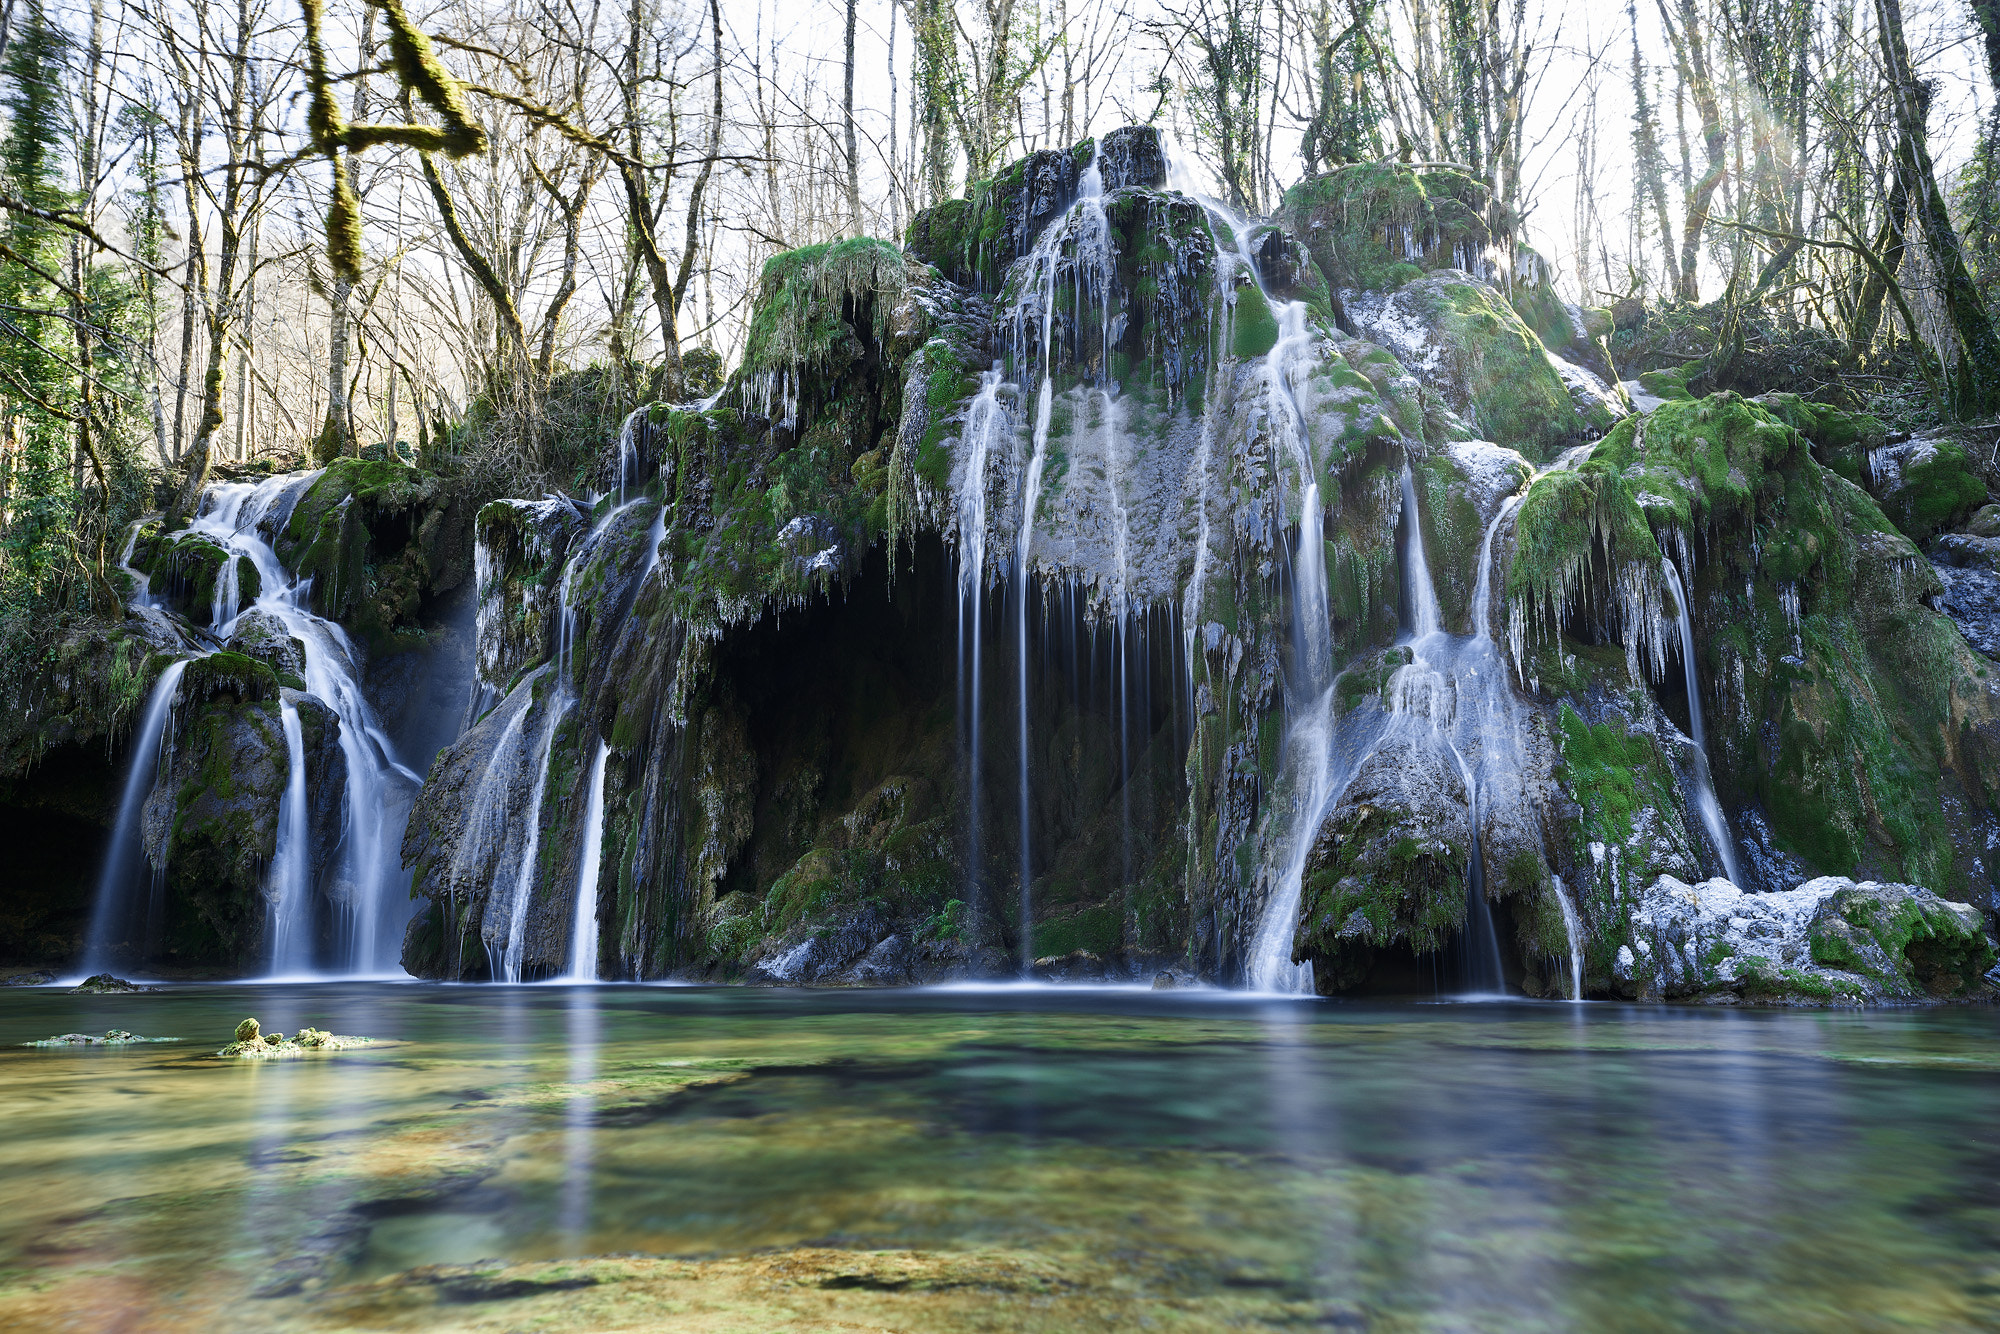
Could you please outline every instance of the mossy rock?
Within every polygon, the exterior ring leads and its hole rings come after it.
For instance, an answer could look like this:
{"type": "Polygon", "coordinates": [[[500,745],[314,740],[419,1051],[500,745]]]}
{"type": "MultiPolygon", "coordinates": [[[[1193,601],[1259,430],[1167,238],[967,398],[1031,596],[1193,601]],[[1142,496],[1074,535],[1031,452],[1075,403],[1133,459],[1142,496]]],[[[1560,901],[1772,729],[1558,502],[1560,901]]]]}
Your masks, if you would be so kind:
{"type": "Polygon", "coordinates": [[[1985,483],[1979,478],[1963,445],[1949,438],[1920,439],[1874,451],[1867,490],[1876,496],[1889,519],[1916,544],[1925,545],[1937,533],[1957,527],[1988,501],[1985,483]]]}
{"type": "Polygon", "coordinates": [[[1419,954],[1434,953],[1450,941],[1465,925],[1471,830],[1463,782],[1433,746],[1391,743],[1366,760],[1318,831],[1306,862],[1292,958],[1313,964],[1317,988],[1327,994],[1364,982],[1378,949],[1398,945],[1419,954]]]}
{"type": "Polygon", "coordinates": [[[1811,443],[1813,455],[1821,464],[1852,483],[1866,488],[1870,474],[1869,459],[1872,453],[1888,444],[1888,429],[1878,418],[1865,413],[1849,411],[1825,404],[1809,402],[1797,394],[1773,392],[1750,400],[1801,434],[1811,443]]]}
{"type": "Polygon", "coordinates": [[[310,578],[313,609],[321,615],[340,621],[375,653],[386,655],[419,647],[425,642],[418,624],[425,596],[453,587],[464,571],[463,531],[456,519],[453,493],[439,476],[395,460],[344,457],[332,460],[296,504],[276,545],[277,553],[301,580],[310,578]]]}
{"type": "Polygon", "coordinates": [[[1416,168],[1393,162],[1352,165],[1303,181],[1286,192],[1278,214],[1281,224],[1305,243],[1329,285],[1337,290],[1391,291],[1424,274],[1441,269],[1477,270],[1482,255],[1495,238],[1484,217],[1490,194],[1481,182],[1449,168],[1416,168]]]}
{"type": "MultiPolygon", "coordinates": [[[[1445,273],[1414,279],[1390,294],[1365,294],[1347,299],[1346,310],[1361,336],[1380,343],[1398,356],[1474,436],[1517,450],[1533,461],[1549,461],[1562,449],[1609,431],[1622,413],[1608,400],[1571,388],[1561,364],[1498,291],[1482,283],[1445,273]]],[[[1454,438],[1442,424],[1433,439],[1454,438]]]]}
{"type": "Polygon", "coordinates": [[[1983,985],[1983,975],[1996,964],[1995,943],[1987,936],[1980,912],[1965,904],[1948,902],[1919,887],[1868,883],[1837,889],[1818,909],[1808,930],[1814,962],[1866,976],[1881,984],[1889,995],[1946,999],[1970,995],[1983,985]]]}

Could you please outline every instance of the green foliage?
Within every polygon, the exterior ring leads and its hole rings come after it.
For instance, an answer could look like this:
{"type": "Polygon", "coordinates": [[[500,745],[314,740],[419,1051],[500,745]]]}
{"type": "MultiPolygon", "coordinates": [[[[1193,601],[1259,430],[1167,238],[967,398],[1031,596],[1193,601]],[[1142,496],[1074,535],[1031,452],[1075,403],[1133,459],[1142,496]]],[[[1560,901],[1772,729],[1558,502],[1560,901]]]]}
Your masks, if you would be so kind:
{"type": "MultiPolygon", "coordinates": [[[[116,592],[101,580],[107,550],[147,502],[148,482],[140,468],[137,377],[146,327],[144,305],[117,271],[86,262],[81,289],[72,289],[71,233],[23,212],[8,210],[0,234],[10,254],[0,261],[0,302],[7,325],[0,335],[0,473],[0,672],[7,693],[19,695],[51,658],[74,617],[92,608],[112,610],[116,592]],[[88,365],[78,365],[87,341],[88,365]]],[[[74,159],[66,77],[70,44],[42,3],[21,5],[0,71],[0,190],[43,210],[68,210],[77,200],[65,173],[74,159]]]]}
{"type": "Polygon", "coordinates": [[[777,373],[795,374],[839,369],[839,363],[860,353],[849,319],[870,330],[878,343],[885,337],[887,315],[908,285],[907,265],[900,250],[891,242],[862,237],[792,250],[768,259],[760,277],[756,303],[746,341],[741,373],[747,377],[777,373]]]}

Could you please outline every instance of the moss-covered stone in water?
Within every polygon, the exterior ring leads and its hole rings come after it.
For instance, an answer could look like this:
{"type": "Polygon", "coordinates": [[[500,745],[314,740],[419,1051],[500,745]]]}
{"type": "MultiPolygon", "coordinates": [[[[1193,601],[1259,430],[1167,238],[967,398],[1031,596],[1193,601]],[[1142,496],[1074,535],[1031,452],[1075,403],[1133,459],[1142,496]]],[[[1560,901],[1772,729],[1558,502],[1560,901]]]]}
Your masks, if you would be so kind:
{"type": "Polygon", "coordinates": [[[1809,931],[1814,962],[1871,977],[1893,995],[1948,998],[1970,994],[1981,985],[1983,975],[1995,965],[1995,947],[1985,932],[1980,913],[1966,905],[1949,903],[1921,890],[1913,894],[1903,887],[1866,884],[1838,889],[1815,914],[1809,931]]]}

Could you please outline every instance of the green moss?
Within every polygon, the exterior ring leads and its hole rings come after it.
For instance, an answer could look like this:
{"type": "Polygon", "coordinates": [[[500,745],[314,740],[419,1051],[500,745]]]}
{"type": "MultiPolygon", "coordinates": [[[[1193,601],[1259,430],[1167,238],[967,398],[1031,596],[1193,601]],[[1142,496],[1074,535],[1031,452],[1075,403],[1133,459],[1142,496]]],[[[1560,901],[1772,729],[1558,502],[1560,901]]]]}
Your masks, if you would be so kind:
{"type": "Polygon", "coordinates": [[[1430,270],[1466,267],[1493,239],[1482,216],[1488,194],[1481,183],[1452,169],[1413,168],[1388,161],[1347,166],[1304,181],[1285,193],[1278,217],[1289,232],[1306,240],[1316,264],[1332,288],[1390,291],[1430,270]]]}
{"type": "Polygon", "coordinates": [[[784,252],[767,260],[762,271],[742,363],[743,376],[827,370],[860,353],[850,331],[849,316],[857,316],[881,342],[890,310],[909,284],[908,267],[900,250],[891,242],[863,236],[784,252]]]}
{"type": "Polygon", "coordinates": [[[1031,950],[1034,957],[1062,956],[1084,950],[1102,957],[1113,954],[1122,944],[1123,913],[1116,905],[1107,904],[1083,909],[1061,918],[1037,921],[1034,926],[1031,950]]]}
{"type": "Polygon", "coordinates": [[[1610,722],[1591,726],[1567,703],[1562,704],[1557,718],[1558,780],[1584,810],[1579,827],[1583,842],[1597,841],[1611,846],[1628,847],[1633,839],[1635,817],[1641,809],[1670,810],[1678,804],[1678,786],[1671,768],[1650,735],[1632,733],[1610,722]]]}
{"type": "Polygon", "coordinates": [[[1932,441],[1923,458],[1906,466],[1898,486],[1882,498],[1884,513],[1913,541],[1923,545],[1937,532],[1959,525],[1986,501],[1986,486],[1975,474],[1964,448],[1953,440],[1932,441]]]}
{"type": "Polygon", "coordinates": [[[273,669],[261,661],[233,651],[219,651],[190,661],[182,677],[179,694],[184,701],[207,700],[226,693],[245,703],[278,699],[280,682],[273,669]]]}
{"type": "Polygon", "coordinates": [[[1910,895],[1897,888],[1855,886],[1838,890],[1816,914],[1810,930],[1811,955],[1816,963],[1871,977],[1893,995],[1950,997],[1969,994],[1980,987],[1983,975],[1995,965],[1995,950],[1978,912],[1962,905],[1949,905],[1933,897],[1910,895]]]}

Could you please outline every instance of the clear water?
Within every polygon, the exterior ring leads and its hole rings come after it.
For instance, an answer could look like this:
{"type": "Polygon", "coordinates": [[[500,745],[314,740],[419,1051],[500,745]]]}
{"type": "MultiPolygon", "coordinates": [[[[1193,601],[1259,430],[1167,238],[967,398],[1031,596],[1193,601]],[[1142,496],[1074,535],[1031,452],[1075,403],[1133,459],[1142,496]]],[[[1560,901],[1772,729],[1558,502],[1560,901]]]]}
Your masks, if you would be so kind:
{"type": "Polygon", "coordinates": [[[1642,1330],[1987,1329],[2000,1322],[2000,1018],[1994,1010],[1848,1013],[1739,1012],[1568,1005],[1366,1005],[1192,993],[1029,990],[826,993],[635,987],[345,985],[182,988],[136,997],[0,994],[0,1181],[0,1328],[648,1328],[1642,1330]],[[206,1056],[246,1013],[288,1033],[304,1022],[396,1041],[372,1050],[249,1066],[206,1056]],[[56,1032],[114,1028],[200,1039],[183,1047],[32,1051],[10,1045],[56,1032]]]}

